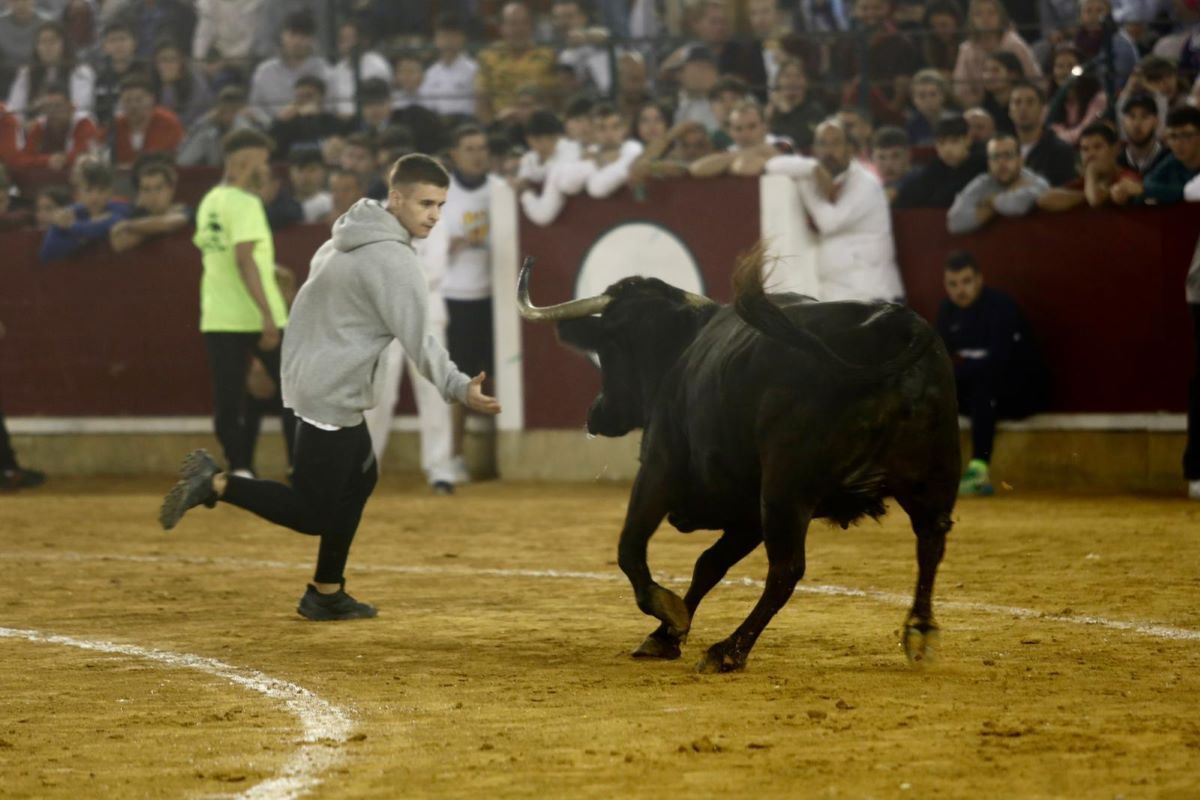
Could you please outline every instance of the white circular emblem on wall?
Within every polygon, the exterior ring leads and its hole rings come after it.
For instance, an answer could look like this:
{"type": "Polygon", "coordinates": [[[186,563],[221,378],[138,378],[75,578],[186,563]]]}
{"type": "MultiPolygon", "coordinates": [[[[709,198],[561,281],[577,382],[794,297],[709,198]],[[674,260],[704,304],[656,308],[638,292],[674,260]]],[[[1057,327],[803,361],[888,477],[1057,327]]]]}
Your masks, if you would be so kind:
{"type": "Polygon", "coordinates": [[[633,222],[620,225],[605,232],[594,242],[585,255],[576,280],[575,298],[600,295],[613,283],[630,276],[654,277],[683,290],[699,294],[705,294],[703,279],[695,259],[685,244],[672,232],[661,226],[644,222],[633,222]]]}

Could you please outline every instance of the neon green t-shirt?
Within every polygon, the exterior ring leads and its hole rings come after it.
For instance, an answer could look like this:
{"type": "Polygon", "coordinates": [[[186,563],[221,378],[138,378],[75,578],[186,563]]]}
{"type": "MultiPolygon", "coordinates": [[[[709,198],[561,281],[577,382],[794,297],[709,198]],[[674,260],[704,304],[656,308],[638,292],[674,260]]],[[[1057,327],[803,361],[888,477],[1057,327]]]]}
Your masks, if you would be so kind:
{"type": "Polygon", "coordinates": [[[253,255],[274,321],[281,329],[287,324],[287,308],[275,277],[275,257],[273,239],[261,198],[240,188],[221,184],[209,191],[201,202],[197,211],[194,244],[201,250],[204,270],[201,285],[201,315],[200,328],[202,332],[258,332],[262,330],[262,314],[243,281],[236,262],[235,244],[254,242],[253,255]]]}

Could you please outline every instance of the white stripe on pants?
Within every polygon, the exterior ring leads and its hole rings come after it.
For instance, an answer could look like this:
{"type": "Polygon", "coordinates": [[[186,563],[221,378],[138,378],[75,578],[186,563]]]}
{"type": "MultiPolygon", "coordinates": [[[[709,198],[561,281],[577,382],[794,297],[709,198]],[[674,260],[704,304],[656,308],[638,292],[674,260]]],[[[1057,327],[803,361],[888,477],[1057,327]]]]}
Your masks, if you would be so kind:
{"type": "MultiPolygon", "coordinates": [[[[407,359],[399,342],[393,339],[383,359],[385,369],[379,405],[364,412],[377,463],[382,466],[390,430],[393,412],[399,395],[403,372],[402,365],[406,363],[413,385],[413,390],[418,412],[421,448],[421,466],[430,484],[441,481],[455,483],[456,475],[453,465],[453,442],[451,409],[434,386],[420,375],[411,359],[407,359]]],[[[433,325],[429,331],[445,346],[445,325],[433,325]]]]}

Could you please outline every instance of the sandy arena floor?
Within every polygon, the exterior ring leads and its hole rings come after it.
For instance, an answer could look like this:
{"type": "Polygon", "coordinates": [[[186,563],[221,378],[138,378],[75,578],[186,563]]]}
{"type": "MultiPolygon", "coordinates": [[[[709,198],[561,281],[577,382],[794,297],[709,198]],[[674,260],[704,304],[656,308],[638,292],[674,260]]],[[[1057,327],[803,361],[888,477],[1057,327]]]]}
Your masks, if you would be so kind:
{"type": "MultiPolygon", "coordinates": [[[[915,577],[914,541],[902,512],[845,532],[818,524],[809,536],[809,571],[801,588],[762,637],[744,673],[715,677],[692,672],[704,648],[727,635],[747,613],[760,591],[752,585],[719,586],[700,608],[682,661],[644,663],[626,655],[651,629],[614,562],[627,488],[618,486],[480,484],[451,499],[431,498],[414,482],[387,480],[372,501],[351,557],[348,589],[382,609],[374,621],[320,625],[302,621],[293,611],[315,556],[315,540],[272,528],[235,509],[197,510],[170,536],[155,526],[163,481],[59,481],[42,491],[0,496],[0,557],[6,577],[0,620],[0,797],[197,797],[214,795],[352,797],[503,797],[1195,798],[1200,785],[1200,504],[1158,499],[1011,495],[961,504],[934,600],[943,629],[939,663],[921,672],[909,667],[895,641],[915,577]]],[[[683,535],[664,528],[651,546],[651,566],[666,576],[685,576],[714,533],[683,535]]],[[[762,550],[732,571],[734,580],[763,578],[762,550]]]]}

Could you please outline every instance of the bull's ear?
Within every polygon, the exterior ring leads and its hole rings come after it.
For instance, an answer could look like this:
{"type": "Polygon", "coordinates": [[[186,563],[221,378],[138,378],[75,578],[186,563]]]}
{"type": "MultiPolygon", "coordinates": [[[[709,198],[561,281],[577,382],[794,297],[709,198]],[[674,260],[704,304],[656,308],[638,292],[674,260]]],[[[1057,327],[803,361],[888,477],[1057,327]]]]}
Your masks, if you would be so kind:
{"type": "Polygon", "coordinates": [[[579,318],[561,321],[557,323],[558,336],[561,341],[571,346],[584,351],[594,352],[599,350],[605,338],[601,317],[593,316],[579,318]]]}

